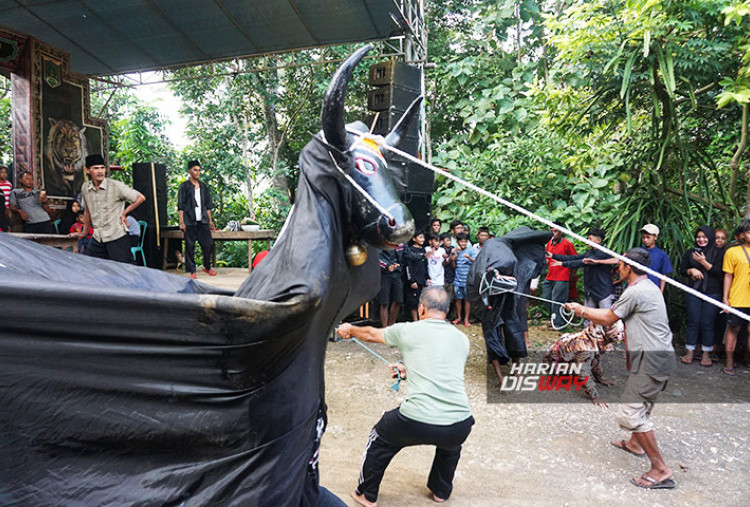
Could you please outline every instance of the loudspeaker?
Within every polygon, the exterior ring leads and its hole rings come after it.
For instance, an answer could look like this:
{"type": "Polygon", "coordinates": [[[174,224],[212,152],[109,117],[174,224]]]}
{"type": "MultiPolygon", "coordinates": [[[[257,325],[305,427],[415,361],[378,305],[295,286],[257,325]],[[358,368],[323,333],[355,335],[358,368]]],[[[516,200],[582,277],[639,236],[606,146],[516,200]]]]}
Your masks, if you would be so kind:
{"type": "MultiPolygon", "coordinates": [[[[421,69],[395,60],[389,60],[370,66],[369,71],[369,85],[378,87],[368,92],[368,108],[379,113],[369,117],[367,123],[375,134],[385,135],[393,129],[411,103],[420,95],[421,83],[421,69]]],[[[417,164],[396,155],[389,155],[394,180],[401,193],[416,203],[418,213],[422,214],[425,200],[428,207],[425,213],[429,214],[429,204],[434,187],[434,177],[433,172],[417,164]],[[417,194],[424,194],[428,197],[413,197],[417,194]]],[[[419,147],[419,119],[415,118],[397,148],[417,157],[419,147]]]]}
{"type": "Polygon", "coordinates": [[[431,217],[431,205],[432,195],[426,193],[410,192],[408,191],[402,195],[402,201],[410,211],[415,221],[415,231],[421,231],[428,227],[431,217]]]}
{"type": "Polygon", "coordinates": [[[167,204],[166,165],[153,163],[135,163],[133,167],[133,188],[146,196],[146,201],[132,212],[134,218],[145,221],[148,225],[144,242],[144,251],[148,267],[162,269],[162,258],[161,241],[157,241],[160,231],[168,224],[167,204]]]}

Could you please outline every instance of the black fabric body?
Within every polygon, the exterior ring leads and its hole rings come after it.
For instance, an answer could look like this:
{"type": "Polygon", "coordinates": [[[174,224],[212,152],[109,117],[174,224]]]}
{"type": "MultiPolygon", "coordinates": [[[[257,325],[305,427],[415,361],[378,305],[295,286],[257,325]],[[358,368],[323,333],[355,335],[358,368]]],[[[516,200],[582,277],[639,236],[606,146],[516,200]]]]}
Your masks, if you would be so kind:
{"type": "Polygon", "coordinates": [[[368,246],[368,262],[358,267],[348,267],[344,253],[354,226],[350,223],[353,190],[333,167],[322,144],[312,142],[302,151],[300,181],[294,208],[274,248],[234,295],[181,276],[69,253],[0,234],[0,306],[3,310],[0,342],[0,502],[5,505],[223,505],[262,506],[313,505],[318,497],[317,469],[311,466],[325,419],[323,366],[328,332],[336,321],[376,295],[379,287],[378,250],[368,246]]]}
{"type": "Polygon", "coordinates": [[[503,364],[507,364],[511,357],[517,358],[526,357],[527,353],[523,334],[528,328],[525,309],[527,298],[516,294],[508,293],[488,297],[489,308],[485,304],[479,292],[482,276],[486,271],[496,270],[501,274],[514,276],[517,281],[517,293],[530,294],[530,281],[540,275],[546,263],[544,246],[552,237],[552,232],[538,231],[524,226],[516,229],[503,236],[486,241],[469,270],[467,281],[467,297],[471,303],[472,308],[481,320],[487,353],[488,363],[496,360],[503,364]]]}

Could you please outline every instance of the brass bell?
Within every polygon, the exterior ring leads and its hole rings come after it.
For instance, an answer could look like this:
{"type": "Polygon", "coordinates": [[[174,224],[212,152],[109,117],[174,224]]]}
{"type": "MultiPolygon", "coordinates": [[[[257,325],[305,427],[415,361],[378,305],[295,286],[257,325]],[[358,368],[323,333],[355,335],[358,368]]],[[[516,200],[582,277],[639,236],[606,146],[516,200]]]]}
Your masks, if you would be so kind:
{"type": "Polygon", "coordinates": [[[367,251],[365,247],[360,243],[352,243],[347,247],[346,252],[346,257],[347,261],[350,266],[359,266],[365,263],[367,259],[367,251]]]}

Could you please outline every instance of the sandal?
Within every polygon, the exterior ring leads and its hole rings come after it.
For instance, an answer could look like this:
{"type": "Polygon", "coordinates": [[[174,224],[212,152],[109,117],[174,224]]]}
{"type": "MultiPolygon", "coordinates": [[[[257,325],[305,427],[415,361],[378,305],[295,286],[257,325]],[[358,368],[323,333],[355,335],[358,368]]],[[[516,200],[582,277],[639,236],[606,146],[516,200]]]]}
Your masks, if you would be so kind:
{"type": "Polygon", "coordinates": [[[736,372],[735,373],[735,368],[728,368],[724,367],[722,370],[722,374],[723,373],[730,376],[734,376],[736,372]]]}
{"type": "Polygon", "coordinates": [[[709,358],[711,357],[703,357],[700,362],[700,366],[707,367],[711,367],[713,363],[713,361],[709,358]]]}
{"type": "Polygon", "coordinates": [[[692,351],[688,351],[685,355],[680,358],[680,361],[684,364],[690,364],[693,362],[694,358],[694,354],[692,351]]]}
{"type": "Polygon", "coordinates": [[[451,324],[455,325],[460,323],[461,321],[461,319],[456,319],[452,321],[451,324]]]}
{"type": "Polygon", "coordinates": [[[469,327],[472,325],[468,322],[464,322],[463,326],[464,325],[465,327],[469,327]]]}

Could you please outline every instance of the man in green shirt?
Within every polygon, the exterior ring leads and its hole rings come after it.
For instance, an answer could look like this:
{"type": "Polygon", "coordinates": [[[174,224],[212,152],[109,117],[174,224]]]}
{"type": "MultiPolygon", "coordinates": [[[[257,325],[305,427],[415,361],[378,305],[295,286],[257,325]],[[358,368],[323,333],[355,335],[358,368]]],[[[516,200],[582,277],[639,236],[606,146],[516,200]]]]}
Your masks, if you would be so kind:
{"type": "Polygon", "coordinates": [[[473,422],[464,385],[464,370],[469,350],[469,338],[445,321],[450,302],[448,295],[441,286],[430,286],[421,293],[418,309],[419,321],[396,324],[385,329],[370,327],[356,327],[346,323],[341,325],[336,332],[344,338],[354,338],[398,348],[402,353],[405,364],[391,365],[403,379],[408,371],[409,386],[406,399],[399,408],[386,412],[373,429],[369,437],[357,487],[351,495],[362,506],[374,506],[385,470],[392,458],[404,447],[418,445],[436,445],[436,450],[427,485],[433,494],[433,501],[442,502],[450,496],[462,445],[470,433],[473,422]]]}

